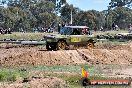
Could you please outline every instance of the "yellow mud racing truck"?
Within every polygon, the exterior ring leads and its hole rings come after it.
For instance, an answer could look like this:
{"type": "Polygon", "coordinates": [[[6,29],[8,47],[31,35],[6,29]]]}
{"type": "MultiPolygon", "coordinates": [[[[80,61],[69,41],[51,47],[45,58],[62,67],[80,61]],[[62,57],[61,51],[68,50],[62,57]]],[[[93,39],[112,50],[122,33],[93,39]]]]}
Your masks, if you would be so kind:
{"type": "Polygon", "coordinates": [[[95,43],[95,41],[93,35],[90,35],[90,33],[87,26],[66,26],[62,28],[61,29],[59,34],[49,34],[44,36],[44,40],[46,41],[46,49],[49,50],[64,50],[69,49],[70,44],[71,45],[78,46],[85,46],[87,48],[93,48],[95,43]]]}

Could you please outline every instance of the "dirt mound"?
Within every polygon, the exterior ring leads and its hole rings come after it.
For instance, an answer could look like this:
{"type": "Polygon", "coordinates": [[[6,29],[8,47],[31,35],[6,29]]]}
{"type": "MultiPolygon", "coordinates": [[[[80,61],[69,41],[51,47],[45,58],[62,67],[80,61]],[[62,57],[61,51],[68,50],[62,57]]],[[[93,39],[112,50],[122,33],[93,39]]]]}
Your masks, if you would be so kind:
{"type": "Polygon", "coordinates": [[[36,49],[23,49],[25,50],[21,49],[20,50],[18,49],[12,49],[10,50],[6,50],[2,52],[5,52],[1,55],[0,64],[3,66],[21,66],[26,64],[37,65],[62,65],[75,64],[79,64],[87,62],[84,60],[83,59],[78,53],[76,50],[60,51],[39,51],[36,49]]]}
{"type": "Polygon", "coordinates": [[[77,51],[81,54],[79,55],[82,55],[85,60],[86,61],[92,64],[132,64],[132,52],[131,52],[127,50],[113,50],[101,49],[97,49],[91,50],[81,49],[83,50],[79,50],[77,51]]]}
{"type": "Polygon", "coordinates": [[[82,64],[86,63],[93,64],[132,64],[132,44],[128,45],[124,45],[110,46],[103,46],[97,47],[94,49],[86,49],[68,50],[52,51],[48,51],[42,50],[44,51],[39,51],[38,48],[18,48],[4,49],[0,49],[0,65],[3,66],[16,66],[31,65],[61,65],[78,64],[82,64]],[[103,47],[102,48],[102,49],[99,48],[103,47]]]}
{"type": "Polygon", "coordinates": [[[58,78],[54,77],[55,78],[45,78],[37,79],[33,79],[30,81],[26,83],[0,83],[0,88],[67,88],[67,86],[66,82],[58,78]]]}

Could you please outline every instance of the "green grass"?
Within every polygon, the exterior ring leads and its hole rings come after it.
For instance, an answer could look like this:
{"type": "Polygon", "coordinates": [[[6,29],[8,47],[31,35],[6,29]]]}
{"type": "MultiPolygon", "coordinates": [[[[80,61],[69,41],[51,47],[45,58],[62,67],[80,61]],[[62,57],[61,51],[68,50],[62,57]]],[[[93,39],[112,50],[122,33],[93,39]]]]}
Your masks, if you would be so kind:
{"type": "MultiPolygon", "coordinates": [[[[45,34],[53,34],[53,33],[22,33],[18,32],[14,32],[11,34],[6,34],[4,35],[0,34],[0,39],[19,39],[32,40],[38,40],[42,39],[45,34]]],[[[113,31],[101,32],[99,31],[94,33],[95,37],[97,35],[109,35],[107,34],[114,35],[120,33],[127,33],[127,31],[121,31],[123,30],[119,31],[113,31]]],[[[55,34],[57,33],[54,33],[54,35],[55,34]]]]}
{"type": "Polygon", "coordinates": [[[2,81],[7,82],[12,81],[13,82],[20,78],[23,78],[27,76],[27,72],[20,71],[18,70],[8,69],[2,68],[4,69],[0,69],[0,81],[4,82],[2,81]]]}
{"type": "Polygon", "coordinates": [[[127,33],[129,32],[125,30],[122,30],[118,31],[110,31],[102,32],[100,31],[94,32],[95,36],[98,35],[114,35],[120,33],[127,33]]]}
{"type": "Polygon", "coordinates": [[[16,81],[16,79],[18,75],[16,73],[12,72],[11,73],[6,71],[1,71],[0,74],[0,81],[16,81]]]}
{"type": "MultiPolygon", "coordinates": [[[[28,66],[19,68],[15,67],[17,68],[1,68],[0,71],[0,81],[6,81],[6,82],[18,80],[16,79],[20,77],[22,78],[26,78],[24,77],[28,78],[29,77],[38,75],[39,74],[34,74],[34,70],[35,71],[42,73],[41,77],[56,77],[60,78],[64,80],[68,83],[69,87],[70,88],[84,88],[80,85],[81,73],[81,67],[84,67],[87,72],[88,70],[89,74],[89,79],[93,80],[94,79],[113,79],[115,78],[101,77],[103,76],[99,75],[103,73],[103,69],[104,67],[109,70],[120,69],[121,69],[121,67],[117,65],[104,65],[106,66],[100,65],[93,65],[95,66],[89,65],[69,65],[57,66],[59,65],[53,66],[44,66],[40,65],[42,66],[28,66]]],[[[114,87],[116,86],[109,87],[111,86],[100,86],[96,87],[96,86],[91,87],[93,86],[89,86],[85,88],[125,88],[123,87],[119,86],[114,87]]],[[[124,87],[127,88],[130,88],[128,87],[124,87]]],[[[118,79],[120,79],[119,77],[118,79]]]]}
{"type": "Polygon", "coordinates": [[[45,34],[46,33],[12,33],[14,34],[10,34],[0,35],[0,39],[2,40],[3,39],[15,39],[20,40],[18,39],[31,40],[38,40],[42,39],[45,34]]]}

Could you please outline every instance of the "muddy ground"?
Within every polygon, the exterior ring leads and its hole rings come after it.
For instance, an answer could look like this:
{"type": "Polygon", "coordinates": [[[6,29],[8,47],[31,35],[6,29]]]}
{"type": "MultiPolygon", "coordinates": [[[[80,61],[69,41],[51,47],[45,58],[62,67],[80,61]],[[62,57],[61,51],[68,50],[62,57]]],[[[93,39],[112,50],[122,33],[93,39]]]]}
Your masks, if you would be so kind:
{"type": "Polygon", "coordinates": [[[120,64],[118,65],[124,64],[131,65],[132,63],[132,44],[126,44],[122,45],[98,45],[93,49],[84,49],[68,50],[50,51],[46,51],[46,49],[41,47],[42,48],[36,47],[26,47],[16,48],[18,47],[12,48],[7,48],[9,49],[2,47],[0,49],[0,65],[3,66],[23,66],[28,64],[29,65],[61,65],[78,64],[120,64]]]}

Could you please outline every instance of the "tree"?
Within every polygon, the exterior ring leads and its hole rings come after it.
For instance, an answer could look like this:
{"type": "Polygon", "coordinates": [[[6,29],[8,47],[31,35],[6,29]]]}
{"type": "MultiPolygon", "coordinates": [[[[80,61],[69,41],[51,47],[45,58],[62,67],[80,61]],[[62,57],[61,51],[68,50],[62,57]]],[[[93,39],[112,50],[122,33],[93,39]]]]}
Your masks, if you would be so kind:
{"type": "Polygon", "coordinates": [[[115,7],[117,8],[102,11],[103,15],[104,14],[106,22],[105,20],[105,28],[111,29],[112,25],[112,23],[114,23],[119,26],[119,28],[123,29],[127,28],[127,25],[131,23],[132,23],[132,10],[126,7],[115,7]]]}
{"type": "Polygon", "coordinates": [[[26,31],[28,31],[32,29],[33,27],[37,27],[42,25],[46,25],[51,26],[48,24],[52,24],[52,22],[55,22],[57,15],[55,15],[55,8],[56,8],[54,3],[50,1],[46,0],[48,1],[44,0],[11,0],[8,2],[8,6],[10,13],[11,11],[10,16],[10,18],[14,21],[12,22],[16,25],[13,25],[13,29],[14,27],[16,31],[17,30],[20,28],[26,29],[26,31]]]}
{"type": "Polygon", "coordinates": [[[59,12],[64,4],[66,4],[66,0],[45,0],[48,1],[52,1],[50,2],[54,3],[55,7],[56,5],[55,10],[56,14],[59,13],[59,12]]]}
{"type": "Polygon", "coordinates": [[[43,25],[44,26],[50,26],[51,23],[52,25],[52,21],[53,23],[56,19],[57,15],[56,16],[54,12],[55,10],[55,4],[50,1],[41,1],[39,2],[38,2],[34,5],[30,6],[30,10],[35,17],[36,17],[37,21],[37,26],[43,25]]]}
{"type": "Polygon", "coordinates": [[[113,14],[113,18],[112,16],[114,22],[122,29],[123,29],[127,28],[128,24],[132,23],[132,10],[126,7],[118,7],[114,9],[112,13],[113,14]]]}
{"type": "Polygon", "coordinates": [[[128,5],[126,6],[131,7],[132,5],[132,0],[111,0],[110,4],[109,2],[110,7],[109,5],[110,8],[117,7],[122,7],[128,5]]]}
{"type": "Polygon", "coordinates": [[[73,19],[74,21],[74,17],[75,19],[77,12],[80,10],[78,8],[74,7],[73,6],[73,5],[66,4],[65,6],[61,8],[60,13],[61,13],[61,17],[64,22],[69,24],[71,20],[71,12],[72,10],[73,19]]]}

